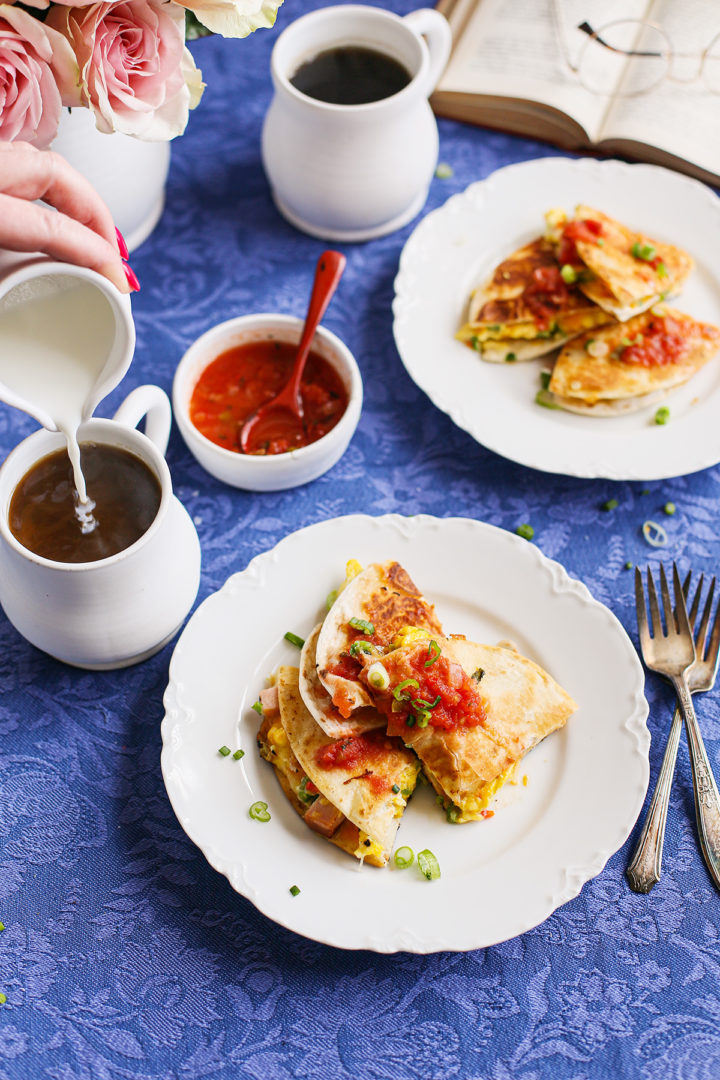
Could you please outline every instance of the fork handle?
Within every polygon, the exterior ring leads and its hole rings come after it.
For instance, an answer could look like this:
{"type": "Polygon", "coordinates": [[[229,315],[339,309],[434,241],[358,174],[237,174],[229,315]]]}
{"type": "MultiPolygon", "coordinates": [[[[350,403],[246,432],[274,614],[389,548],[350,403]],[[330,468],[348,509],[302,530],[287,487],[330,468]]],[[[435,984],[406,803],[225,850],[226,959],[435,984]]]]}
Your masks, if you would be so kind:
{"type": "Polygon", "coordinates": [[[664,840],[668,807],[682,726],[682,718],[679,708],[676,708],[659,775],[648,811],[632,857],[626,871],[629,884],[633,891],[647,894],[660,879],[664,840]]]}
{"type": "Polygon", "coordinates": [[[699,729],[685,675],[672,679],[683,715],[687,734],[692,771],[696,818],[701,850],[714,884],[720,891],[720,797],[699,729]]]}

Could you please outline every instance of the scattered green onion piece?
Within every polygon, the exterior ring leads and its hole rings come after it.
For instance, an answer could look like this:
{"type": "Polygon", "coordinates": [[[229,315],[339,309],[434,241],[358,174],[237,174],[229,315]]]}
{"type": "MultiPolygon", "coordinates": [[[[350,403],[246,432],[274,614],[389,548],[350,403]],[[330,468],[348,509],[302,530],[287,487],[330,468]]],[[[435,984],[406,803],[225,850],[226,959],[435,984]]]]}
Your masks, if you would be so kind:
{"type": "Polygon", "coordinates": [[[576,282],[578,276],[576,270],[569,264],[564,264],[560,270],[560,274],[563,280],[566,284],[572,284],[576,282]]]}
{"type": "Polygon", "coordinates": [[[669,407],[663,406],[656,411],[654,419],[655,424],[660,425],[665,425],[669,421],[670,415],[669,407]]]}
{"type": "Polygon", "coordinates": [[[245,751],[241,749],[237,749],[232,755],[234,760],[240,760],[245,755],[245,751]]]}
{"type": "Polygon", "coordinates": [[[426,668],[433,665],[441,655],[441,651],[437,642],[433,639],[431,639],[428,645],[428,658],[424,663],[424,668],[426,668]]]}
{"type": "Polygon", "coordinates": [[[479,668],[474,671],[471,677],[475,681],[479,683],[482,679],[485,673],[483,668],[479,668]]]}
{"type": "Polygon", "coordinates": [[[632,341],[627,337],[625,336],[620,339],[620,345],[624,348],[630,347],[632,345],[632,341]]]}
{"type": "Polygon", "coordinates": [[[419,728],[424,728],[428,726],[431,716],[430,710],[423,710],[418,713],[416,722],[419,728]]]}
{"type": "Polygon", "coordinates": [[[660,547],[667,544],[667,536],[664,529],[658,523],[648,520],[643,523],[642,532],[645,539],[652,547],[660,547]]]}
{"type": "Polygon", "coordinates": [[[305,645],[305,641],[306,640],[289,631],[284,634],[284,639],[293,645],[301,649],[305,645]]]}
{"type": "Polygon", "coordinates": [[[655,269],[657,276],[661,278],[665,278],[668,277],[668,271],[663,262],[659,262],[655,269]]]}
{"type": "Polygon", "coordinates": [[[224,745],[219,748],[218,752],[221,756],[225,757],[230,755],[231,751],[229,747],[224,745]]]}
{"type": "Polygon", "coordinates": [[[448,163],[442,162],[437,165],[434,176],[439,179],[446,179],[450,178],[455,174],[452,168],[448,163]]]}
{"type": "Polygon", "coordinates": [[[548,390],[552,376],[550,371],[540,371],[540,380],[542,389],[548,390]]]}
{"type": "Polygon", "coordinates": [[[549,409],[557,409],[562,408],[555,400],[551,392],[546,389],[541,389],[536,393],[535,400],[534,398],[536,404],[549,409]]]}
{"type": "Polygon", "coordinates": [[[254,820],[264,823],[270,820],[271,816],[268,810],[267,803],[262,801],[256,801],[249,807],[249,816],[254,820]]]}
{"type": "Polygon", "coordinates": [[[5,1004],[7,999],[5,994],[4,993],[0,991],[0,1005],[5,1004]]]}
{"type": "Polygon", "coordinates": [[[357,638],[352,644],[349,651],[351,656],[355,657],[359,651],[367,655],[372,653],[374,651],[374,647],[371,643],[357,638]]]}
{"type": "Polygon", "coordinates": [[[262,703],[258,700],[251,706],[253,710],[257,712],[258,714],[262,716],[264,711],[263,708],[262,703]]]}
{"type": "Polygon", "coordinates": [[[636,258],[642,261],[650,261],[656,257],[656,250],[654,246],[650,244],[642,244],[637,242],[632,245],[631,254],[636,258]]]}
{"type": "Polygon", "coordinates": [[[406,726],[411,727],[415,725],[415,717],[412,715],[408,715],[406,719],[406,726]]]}
{"type": "Polygon", "coordinates": [[[299,887],[295,885],[292,885],[289,890],[290,894],[294,897],[300,894],[301,891],[299,887]]]}
{"type": "Polygon", "coordinates": [[[408,678],[401,681],[393,690],[393,695],[397,701],[407,699],[408,695],[403,695],[403,690],[408,687],[415,689],[419,689],[419,684],[417,680],[412,678],[408,678]]]}
{"type": "Polygon", "coordinates": [[[367,669],[367,680],[371,687],[377,690],[386,690],[389,686],[390,681],[387,671],[384,666],[380,661],[376,661],[367,669]]]}
{"type": "Polygon", "coordinates": [[[518,526],[515,531],[517,535],[529,541],[533,539],[534,535],[534,528],[529,524],[525,523],[518,526]]]}
{"type": "Polygon", "coordinates": [[[599,237],[596,241],[596,246],[603,247],[605,243],[604,239],[600,238],[599,237]]]}
{"type": "Polygon", "coordinates": [[[349,626],[354,629],[358,630],[371,636],[375,635],[375,629],[373,624],[361,618],[354,617],[349,620],[349,626]]]}
{"type": "Polygon", "coordinates": [[[300,801],[307,805],[311,804],[318,798],[317,794],[307,792],[307,785],[309,781],[309,777],[305,776],[302,779],[298,788],[297,794],[300,801]]]}
{"type": "Polygon", "coordinates": [[[672,517],[676,512],[676,505],[672,502],[667,502],[663,508],[665,514],[672,517]]]}
{"type": "Polygon", "coordinates": [[[441,695],[438,694],[432,702],[419,698],[414,699],[412,703],[415,706],[419,706],[423,708],[432,709],[438,706],[441,700],[441,695]]]}
{"type": "Polygon", "coordinates": [[[400,789],[399,785],[395,784],[393,784],[391,789],[394,794],[396,794],[400,793],[400,789]]]}
{"type": "Polygon", "coordinates": [[[492,325],[487,325],[486,330],[489,332],[498,332],[502,329],[500,324],[490,324],[492,325]]]}
{"type": "Polygon", "coordinates": [[[441,877],[440,867],[436,857],[428,848],[418,853],[417,859],[419,868],[427,880],[435,880],[441,877]]]}
{"type": "Polygon", "coordinates": [[[586,351],[594,344],[596,339],[592,338],[589,338],[584,344],[584,348],[586,351]]]}
{"type": "Polygon", "coordinates": [[[634,564],[630,561],[628,559],[624,565],[625,569],[628,570],[632,569],[634,564]]]}
{"type": "Polygon", "coordinates": [[[338,594],[338,590],[336,589],[328,593],[326,600],[326,607],[328,612],[334,604],[337,598],[338,594]]]}
{"type": "Polygon", "coordinates": [[[408,798],[412,795],[412,790],[408,788],[406,788],[401,790],[401,793],[403,797],[407,799],[408,798]]]}
{"type": "Polygon", "coordinates": [[[414,852],[409,846],[402,846],[394,854],[394,863],[398,869],[405,869],[412,865],[414,861],[414,852]]]}
{"type": "Polygon", "coordinates": [[[0,932],[4,931],[5,929],[5,925],[0,920],[0,932]]]}
{"type": "Polygon", "coordinates": [[[638,493],[641,495],[646,495],[650,494],[650,489],[648,488],[644,488],[638,493]]]}
{"type": "Polygon", "coordinates": [[[505,356],[505,362],[514,362],[518,359],[516,353],[512,352],[508,352],[505,356]]]}
{"type": "Polygon", "coordinates": [[[446,811],[446,818],[449,823],[453,824],[457,823],[459,817],[461,813],[460,809],[452,804],[446,811]]]}
{"type": "Polygon", "coordinates": [[[617,499],[610,499],[602,504],[601,509],[603,511],[608,512],[617,508],[619,504],[617,499]]]}
{"type": "Polygon", "coordinates": [[[480,338],[476,335],[473,335],[470,339],[470,343],[472,348],[477,351],[482,351],[480,338]]]}

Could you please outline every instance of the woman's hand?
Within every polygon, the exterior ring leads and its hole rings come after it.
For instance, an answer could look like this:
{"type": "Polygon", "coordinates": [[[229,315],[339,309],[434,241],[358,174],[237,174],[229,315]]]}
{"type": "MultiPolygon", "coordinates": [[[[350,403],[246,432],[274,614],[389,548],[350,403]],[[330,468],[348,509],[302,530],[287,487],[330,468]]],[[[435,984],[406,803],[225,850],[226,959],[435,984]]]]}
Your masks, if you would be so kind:
{"type": "Polygon", "coordinates": [[[53,258],[89,268],[105,276],[124,294],[139,289],[139,281],[125,260],[128,253],[123,238],[116,229],[108,209],[92,185],[60,156],[51,151],[37,150],[25,142],[0,142],[0,248],[17,252],[41,252],[53,258]],[[48,203],[53,209],[35,204],[38,199],[48,203]]]}

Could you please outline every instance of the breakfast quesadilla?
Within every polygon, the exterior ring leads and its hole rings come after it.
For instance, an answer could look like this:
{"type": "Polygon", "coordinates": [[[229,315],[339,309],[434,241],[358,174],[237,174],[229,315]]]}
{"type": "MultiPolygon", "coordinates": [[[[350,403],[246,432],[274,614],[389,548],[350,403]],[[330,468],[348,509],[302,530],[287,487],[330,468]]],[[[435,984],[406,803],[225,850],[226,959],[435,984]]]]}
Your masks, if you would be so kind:
{"type": "Polygon", "coordinates": [[[579,333],[610,321],[611,317],[584,294],[577,285],[564,280],[557,259],[554,244],[546,238],[539,238],[515,252],[498,265],[487,283],[474,292],[470,301],[467,321],[455,335],[458,339],[477,349],[484,359],[494,362],[514,362],[544,355],[579,333]]]}
{"type": "Polygon", "coordinates": [[[612,416],[656,404],[672,390],[684,383],[707,363],[720,347],[720,329],[664,305],[660,305],[624,323],[613,325],[574,340],[562,349],[555,363],[545,395],[545,403],[585,415],[612,416]]]}
{"type": "Polygon", "coordinates": [[[358,677],[362,666],[361,658],[404,643],[414,636],[428,631],[434,634],[442,634],[442,628],[434,612],[434,606],[423,597],[406,572],[397,562],[390,561],[380,564],[372,564],[356,576],[342,589],[323,622],[316,644],[317,675],[341,717],[346,718],[356,709],[373,705],[373,698],[358,677]]]}
{"type": "Polygon", "coordinates": [[[648,309],[661,300],[678,294],[693,266],[692,257],[680,248],[653,240],[643,233],[628,228],[602,212],[583,205],[577,205],[574,219],[568,221],[562,211],[550,210],[546,216],[549,228],[548,236],[555,249],[555,257],[565,281],[574,281],[585,296],[611,315],[623,322],[648,309]]]}
{"type": "Polygon", "coordinates": [[[398,735],[419,757],[425,773],[442,799],[450,821],[461,823],[483,817],[489,802],[512,773],[520,759],[541,740],[564,725],[577,706],[570,696],[541,668],[509,646],[490,646],[471,642],[462,637],[434,638],[415,642],[389,652],[378,661],[365,656],[362,677],[372,693],[379,710],[386,715],[388,735],[398,735]]]}
{"type": "Polygon", "coordinates": [[[276,675],[277,698],[265,704],[258,740],[261,756],[272,764],[282,788],[294,808],[309,827],[355,857],[377,866],[386,866],[403,812],[415,786],[420,765],[415,755],[405,748],[401,740],[377,731],[339,739],[329,738],[315,722],[300,696],[297,667],[280,667],[276,675]]]}
{"type": "Polygon", "coordinates": [[[362,707],[354,710],[349,718],[344,718],[333,704],[331,696],[320,681],[317,671],[316,648],[322,624],[318,624],[306,639],[301,652],[299,675],[299,691],[305,705],[313,718],[326,734],[333,738],[355,735],[385,727],[385,718],[373,707],[362,707]]]}

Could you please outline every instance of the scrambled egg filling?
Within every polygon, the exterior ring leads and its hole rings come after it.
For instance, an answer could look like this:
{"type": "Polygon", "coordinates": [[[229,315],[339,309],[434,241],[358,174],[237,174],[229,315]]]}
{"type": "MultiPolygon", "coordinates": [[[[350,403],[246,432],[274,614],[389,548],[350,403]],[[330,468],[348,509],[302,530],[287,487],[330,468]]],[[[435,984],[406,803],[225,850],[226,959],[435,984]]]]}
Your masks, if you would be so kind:
{"type": "Polygon", "coordinates": [[[289,745],[286,733],[279,720],[269,728],[266,737],[267,746],[270,750],[270,756],[262,745],[261,747],[261,755],[272,763],[292,781],[294,771],[293,766],[297,760],[289,745]]]}
{"type": "Polygon", "coordinates": [[[468,796],[459,807],[460,815],[457,820],[461,823],[478,819],[500,789],[510,778],[513,774],[515,769],[515,763],[501,773],[493,780],[484,785],[478,794],[468,796]]]}
{"type": "Polygon", "coordinates": [[[426,629],[419,627],[410,625],[406,625],[399,630],[392,642],[392,648],[396,649],[404,646],[409,645],[421,640],[428,640],[432,638],[432,633],[426,629]]]}
{"type": "Polygon", "coordinates": [[[367,858],[373,857],[383,862],[385,861],[384,851],[382,847],[378,842],[374,841],[360,830],[358,845],[353,854],[362,861],[367,858]]]}

